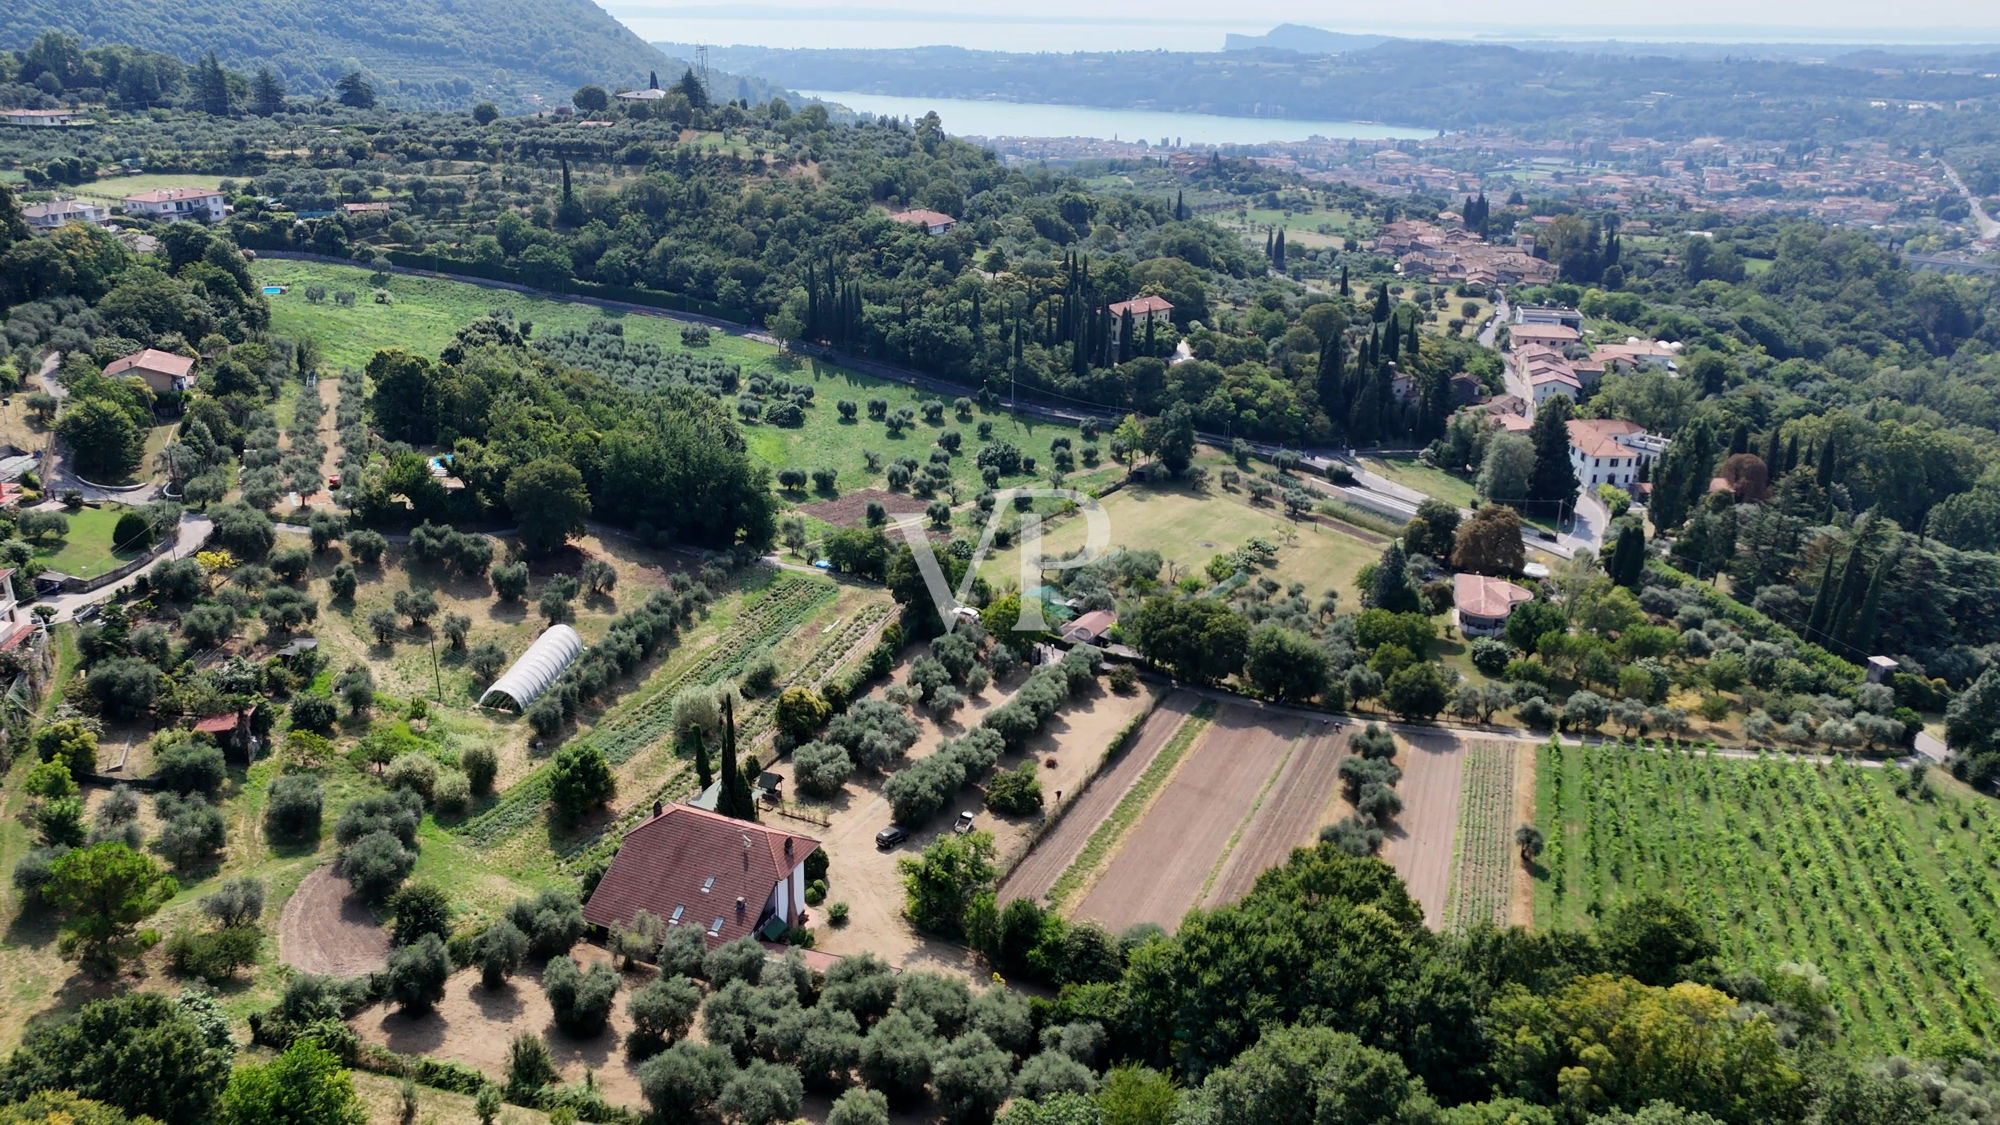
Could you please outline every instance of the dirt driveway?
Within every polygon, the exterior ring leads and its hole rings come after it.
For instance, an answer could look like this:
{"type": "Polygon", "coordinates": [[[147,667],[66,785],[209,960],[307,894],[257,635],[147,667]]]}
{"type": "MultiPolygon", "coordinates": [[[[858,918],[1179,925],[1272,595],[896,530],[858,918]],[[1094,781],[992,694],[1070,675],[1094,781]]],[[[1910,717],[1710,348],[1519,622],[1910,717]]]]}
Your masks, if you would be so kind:
{"type": "Polygon", "coordinates": [[[1154,922],[1171,929],[1197,900],[1240,827],[1306,724],[1290,717],[1269,721],[1251,709],[1233,705],[1223,708],[1206,734],[1178,767],[1171,781],[1123,842],[1117,854],[1076,910],[1077,916],[1101,922],[1115,933],[1140,922],[1154,922]]]}
{"type": "Polygon", "coordinates": [[[309,873],[285,904],[279,924],[279,959],[305,972],[345,977],[358,976],[384,967],[390,943],[388,933],[376,923],[371,913],[328,863],[309,873]]]}

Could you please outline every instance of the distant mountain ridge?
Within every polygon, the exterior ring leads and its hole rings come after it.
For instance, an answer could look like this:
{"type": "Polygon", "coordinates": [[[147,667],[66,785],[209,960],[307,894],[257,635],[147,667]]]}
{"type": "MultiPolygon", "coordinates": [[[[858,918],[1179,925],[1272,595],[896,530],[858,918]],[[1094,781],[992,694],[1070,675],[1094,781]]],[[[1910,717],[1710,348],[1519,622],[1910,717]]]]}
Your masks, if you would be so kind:
{"type": "MultiPolygon", "coordinates": [[[[248,72],[268,63],[295,94],[325,93],[344,72],[358,67],[370,74],[386,102],[414,107],[465,105],[483,98],[510,104],[565,104],[579,85],[638,86],[657,70],[664,85],[686,64],[666,57],[590,0],[178,0],[173,4],[138,0],[8,0],[9,15],[0,20],[0,47],[21,48],[51,28],[79,37],[88,46],[123,42],[194,60],[212,48],[227,67],[248,72]]],[[[714,91],[721,98],[741,96],[732,86],[714,91]]]]}
{"type": "Polygon", "coordinates": [[[1491,46],[1566,53],[1661,56],[1705,59],[1826,60],[1862,67],[1877,59],[1880,65],[1905,65],[1930,60],[1940,65],[1969,56],[1990,55],[1998,49],[1993,38],[1977,41],[1915,45],[1872,45],[1864,43],[1677,41],[1633,38],[1559,39],[1545,37],[1353,34],[1287,22],[1262,35],[1226,34],[1224,52],[1279,50],[1312,55],[1334,55],[1367,50],[1390,43],[1445,43],[1467,46],[1491,46]]]}

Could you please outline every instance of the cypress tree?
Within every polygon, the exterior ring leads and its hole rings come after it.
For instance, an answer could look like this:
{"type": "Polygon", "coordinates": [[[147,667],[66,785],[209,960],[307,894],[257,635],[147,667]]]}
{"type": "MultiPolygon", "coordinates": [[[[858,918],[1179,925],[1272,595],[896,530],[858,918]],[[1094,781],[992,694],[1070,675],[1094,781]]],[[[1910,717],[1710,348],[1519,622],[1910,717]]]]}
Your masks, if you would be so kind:
{"type": "Polygon", "coordinates": [[[1350,296],[1349,280],[1349,274],[1348,267],[1343,264],[1341,271],[1339,286],[1339,293],[1341,297],[1346,297],[1350,296]]]}
{"type": "Polygon", "coordinates": [[[1545,402],[1536,415],[1529,434],[1535,453],[1535,461],[1530,477],[1528,492],[1530,503],[1541,511],[1554,512],[1573,501],[1578,491],[1578,479],[1570,457],[1570,444],[1567,423],[1573,413],[1568,397],[1557,395],[1545,402]]]}
{"type": "Polygon", "coordinates": [[[717,810],[724,815],[753,822],[757,820],[756,808],[749,780],[738,767],[736,739],[732,698],[726,695],[723,699],[723,739],[721,779],[722,783],[717,810]]]}
{"type": "Polygon", "coordinates": [[[1408,325],[1408,336],[1405,349],[1413,360],[1419,355],[1420,339],[1418,317],[1411,315],[1408,325]]]}
{"type": "Polygon", "coordinates": [[[1344,339],[1340,334],[1336,334],[1322,345],[1316,377],[1316,389],[1322,405],[1329,419],[1337,423],[1345,417],[1345,405],[1343,363],[1344,339]]]}
{"type": "Polygon", "coordinates": [[[1385,322],[1389,319],[1391,309],[1389,289],[1387,282],[1382,282],[1376,293],[1372,319],[1378,324],[1385,322]]]}
{"type": "Polygon", "coordinates": [[[1749,452],[1750,430],[1747,422],[1739,422],[1732,433],[1729,450],[1731,457],[1749,452]]]}
{"type": "Polygon", "coordinates": [[[1266,244],[1264,251],[1268,260],[1274,260],[1274,242],[1275,228],[1267,228],[1267,235],[1266,244]]]}
{"type": "Polygon", "coordinates": [[[1797,467],[1800,462],[1799,440],[1797,432],[1793,432],[1788,438],[1784,456],[1784,471],[1789,472],[1797,467]]]}
{"type": "Polygon", "coordinates": [[[1775,484],[1783,469],[1782,425],[1780,422],[1771,432],[1764,456],[1768,470],[1767,478],[1770,483],[1775,484]]]}
{"type": "Polygon", "coordinates": [[[714,782],[712,763],[704,734],[698,729],[692,733],[699,790],[704,791],[714,782]]]}
{"type": "Polygon", "coordinates": [[[1858,545],[1850,550],[1843,570],[1833,607],[1828,613],[1827,629],[1830,638],[1843,641],[1850,635],[1869,581],[1864,553],[1858,545]]]}
{"type": "Polygon", "coordinates": [[[1606,569],[1615,584],[1636,590],[1643,571],[1645,556],[1644,548],[1645,538],[1643,529],[1635,522],[1626,521],[1620,524],[1610,564],[1606,569]]]}
{"type": "Polygon", "coordinates": [[[1275,244],[1273,260],[1274,268],[1281,273],[1286,272],[1286,248],[1284,231],[1280,229],[1277,234],[1275,244]]]}
{"type": "Polygon", "coordinates": [[[1830,432],[1820,449],[1816,471],[1816,482],[1822,490],[1830,488],[1838,469],[1839,457],[1836,436],[1830,432]]]}
{"type": "Polygon", "coordinates": [[[1188,214],[1184,202],[1184,190],[1177,190],[1176,200],[1173,213],[1175,221],[1186,221],[1188,214]]]}
{"type": "Polygon", "coordinates": [[[1876,641],[1880,606],[1884,584],[1894,561],[1895,550],[1885,551],[1874,569],[1859,611],[1855,615],[1851,631],[1851,645],[1860,652],[1870,651],[1876,641]]]}
{"type": "Polygon", "coordinates": [[[1809,614],[1806,627],[1807,639],[1817,641],[1825,639],[1827,623],[1837,596],[1834,572],[1836,556],[1829,550],[1809,614]]]}

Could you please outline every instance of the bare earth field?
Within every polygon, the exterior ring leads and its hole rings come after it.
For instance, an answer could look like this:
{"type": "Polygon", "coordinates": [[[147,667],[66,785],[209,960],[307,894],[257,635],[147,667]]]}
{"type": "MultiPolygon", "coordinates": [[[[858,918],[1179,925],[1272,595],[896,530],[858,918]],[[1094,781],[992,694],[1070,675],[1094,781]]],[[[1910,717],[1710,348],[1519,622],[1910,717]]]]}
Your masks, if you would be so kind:
{"type": "Polygon", "coordinates": [[[1170,740],[1200,700],[1189,693],[1177,693],[1166,698],[1147,719],[1117,762],[1069,805],[1055,828],[1048,832],[1000,884],[998,897],[1001,904],[1020,898],[1041,899],[1079,856],[1091,837],[1170,740]]]}
{"type": "Polygon", "coordinates": [[[922,515],[928,503],[907,493],[868,488],[849,491],[835,498],[800,505],[798,510],[804,514],[839,527],[859,526],[864,520],[868,501],[880,502],[890,516],[922,515]]]}
{"type": "Polygon", "coordinates": [[[386,961],[389,945],[389,934],[377,924],[365,905],[353,896],[346,882],[335,875],[332,863],[313,870],[285,903],[279,926],[279,959],[302,971],[344,977],[360,975],[382,968],[386,961]]]}
{"type": "Polygon", "coordinates": [[[1443,928],[1454,865],[1454,851],[1463,781],[1464,748],[1456,738],[1441,733],[1411,737],[1399,734],[1397,763],[1404,771],[1397,789],[1404,807],[1384,846],[1383,857],[1402,875],[1411,896],[1424,908],[1426,924],[1435,929],[1443,928]]]}
{"type": "Polygon", "coordinates": [[[1340,806],[1338,768],[1347,753],[1347,733],[1329,721],[1317,724],[1296,748],[1239,837],[1201,905],[1207,910],[1233,903],[1248,893],[1260,873],[1285,861],[1294,848],[1313,844],[1321,827],[1333,821],[1340,806]]]}
{"type": "Polygon", "coordinates": [[[1204,884],[1304,724],[1294,718],[1267,725],[1255,711],[1232,705],[1220,711],[1212,728],[1177,769],[1172,780],[1128,836],[1098,882],[1077,908],[1077,916],[1099,921],[1115,933],[1143,921],[1173,928],[1201,895],[1204,884]]]}

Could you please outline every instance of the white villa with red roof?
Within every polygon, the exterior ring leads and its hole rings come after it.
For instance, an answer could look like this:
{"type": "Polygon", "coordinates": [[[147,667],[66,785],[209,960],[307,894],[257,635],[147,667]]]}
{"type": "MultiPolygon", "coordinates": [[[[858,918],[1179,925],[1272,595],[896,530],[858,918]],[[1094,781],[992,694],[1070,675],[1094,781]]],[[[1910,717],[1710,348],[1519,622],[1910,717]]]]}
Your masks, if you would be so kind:
{"type": "Polygon", "coordinates": [[[154,349],[146,349],[114,361],[103,369],[105,378],[139,377],[155,395],[187,390],[193,383],[192,373],[195,363],[193,358],[154,349]]]}
{"type": "Polygon", "coordinates": [[[1668,446],[1667,440],[1650,434],[1634,422],[1612,419],[1573,419],[1568,422],[1572,465],[1583,490],[1594,490],[1597,485],[1607,483],[1629,491],[1638,480],[1641,468],[1656,459],[1668,446]]]}
{"type": "Polygon", "coordinates": [[[218,190],[189,187],[160,189],[126,196],[122,202],[126,214],[164,221],[187,219],[219,223],[225,216],[224,197],[218,190]]]}

